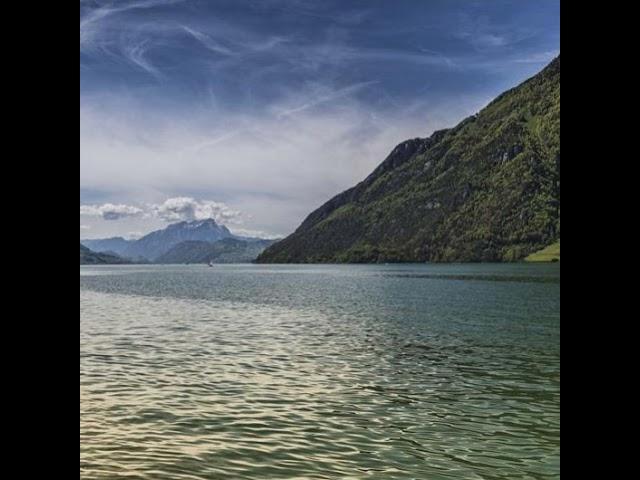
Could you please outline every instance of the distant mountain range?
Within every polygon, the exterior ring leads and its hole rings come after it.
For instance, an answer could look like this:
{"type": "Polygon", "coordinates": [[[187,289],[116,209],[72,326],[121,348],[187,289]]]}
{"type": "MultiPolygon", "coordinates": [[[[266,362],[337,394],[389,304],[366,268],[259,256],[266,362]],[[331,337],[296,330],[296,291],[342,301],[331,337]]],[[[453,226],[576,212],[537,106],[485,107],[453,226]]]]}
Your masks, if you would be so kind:
{"type": "Polygon", "coordinates": [[[557,242],[559,256],[560,222],[560,60],[559,56],[540,73],[513,89],[502,94],[478,114],[468,118],[452,129],[437,131],[429,138],[413,139],[398,145],[370,176],[354,187],[338,195],[310,214],[293,234],[265,250],[258,258],[258,263],[432,262],[516,261],[557,242]]]}
{"type": "Polygon", "coordinates": [[[226,238],[213,243],[200,241],[187,241],[179,243],[155,260],[155,263],[168,264],[197,263],[252,263],[263,250],[274,243],[274,240],[241,240],[234,238],[226,238]]]}
{"type": "Polygon", "coordinates": [[[177,263],[244,263],[253,261],[267,246],[271,245],[274,241],[255,238],[243,237],[232,234],[226,226],[218,224],[212,219],[198,221],[182,222],[170,225],[164,229],[155,231],[136,240],[128,240],[118,237],[104,239],[82,240],[81,244],[98,253],[106,253],[128,259],[134,262],[177,263]]]}
{"type": "Polygon", "coordinates": [[[95,252],[110,252],[122,256],[126,250],[134,241],[127,240],[121,237],[115,237],[113,238],[90,240],[81,240],[81,243],[95,252]]]}
{"type": "Polygon", "coordinates": [[[91,250],[84,245],[80,244],[80,265],[89,264],[123,264],[130,263],[129,261],[120,257],[116,255],[105,253],[101,253],[95,252],[91,250]]]}

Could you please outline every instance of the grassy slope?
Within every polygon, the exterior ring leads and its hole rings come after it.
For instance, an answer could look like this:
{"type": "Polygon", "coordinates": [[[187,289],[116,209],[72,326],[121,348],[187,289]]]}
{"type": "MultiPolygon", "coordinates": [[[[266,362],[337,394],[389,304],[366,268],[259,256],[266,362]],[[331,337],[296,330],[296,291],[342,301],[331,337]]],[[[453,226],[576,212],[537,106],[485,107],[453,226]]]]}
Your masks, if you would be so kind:
{"type": "Polygon", "coordinates": [[[528,262],[545,262],[560,261],[560,240],[542,249],[527,256],[524,260],[528,262]]]}

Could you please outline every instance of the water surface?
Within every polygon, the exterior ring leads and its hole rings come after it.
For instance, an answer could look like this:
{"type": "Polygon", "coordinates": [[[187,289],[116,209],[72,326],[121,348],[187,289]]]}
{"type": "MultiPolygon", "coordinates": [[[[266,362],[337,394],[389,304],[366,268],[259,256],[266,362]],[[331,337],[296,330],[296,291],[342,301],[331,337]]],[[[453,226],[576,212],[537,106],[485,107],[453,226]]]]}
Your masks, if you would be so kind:
{"type": "Polygon", "coordinates": [[[559,407],[560,385],[559,336],[559,265],[506,265],[272,266],[237,265],[80,267],[80,387],[81,479],[180,479],[274,478],[523,479],[559,478],[559,407]]]}

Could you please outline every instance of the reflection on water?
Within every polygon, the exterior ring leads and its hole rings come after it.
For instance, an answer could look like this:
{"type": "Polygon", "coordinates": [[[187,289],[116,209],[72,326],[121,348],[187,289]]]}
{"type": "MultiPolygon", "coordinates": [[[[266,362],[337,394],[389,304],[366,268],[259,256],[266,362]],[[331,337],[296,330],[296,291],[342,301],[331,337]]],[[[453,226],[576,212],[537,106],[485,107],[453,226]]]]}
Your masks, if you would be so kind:
{"type": "Polygon", "coordinates": [[[559,266],[498,265],[269,267],[264,266],[176,267],[131,266],[81,268],[80,284],[81,332],[81,478],[168,478],[172,479],[263,478],[559,478],[559,266]]]}

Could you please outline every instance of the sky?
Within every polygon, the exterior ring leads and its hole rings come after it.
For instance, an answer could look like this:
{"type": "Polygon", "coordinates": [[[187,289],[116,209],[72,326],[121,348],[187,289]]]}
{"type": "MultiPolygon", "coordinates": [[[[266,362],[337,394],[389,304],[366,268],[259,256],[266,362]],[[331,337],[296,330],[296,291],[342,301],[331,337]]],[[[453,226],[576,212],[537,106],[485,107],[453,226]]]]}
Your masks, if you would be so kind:
{"type": "Polygon", "coordinates": [[[429,136],[435,130],[451,127],[483,107],[496,96],[538,72],[560,52],[559,0],[322,0],[80,0],[80,238],[137,237],[177,221],[214,218],[236,234],[275,237],[291,234],[310,212],[368,175],[398,143],[410,138],[429,136]]]}

